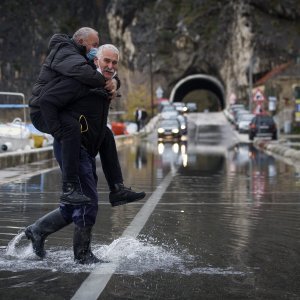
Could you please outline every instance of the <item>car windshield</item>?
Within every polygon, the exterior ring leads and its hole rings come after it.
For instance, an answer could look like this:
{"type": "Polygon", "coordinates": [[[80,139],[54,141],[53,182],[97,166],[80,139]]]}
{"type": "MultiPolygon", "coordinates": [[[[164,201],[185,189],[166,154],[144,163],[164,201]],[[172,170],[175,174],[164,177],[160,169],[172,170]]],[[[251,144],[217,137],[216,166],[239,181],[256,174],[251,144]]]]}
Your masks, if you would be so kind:
{"type": "Polygon", "coordinates": [[[161,111],[163,112],[172,111],[176,111],[175,107],[171,106],[164,106],[163,110],[161,111]]]}
{"type": "Polygon", "coordinates": [[[172,120],[167,120],[163,121],[160,123],[160,127],[169,127],[173,126],[174,127],[178,127],[178,122],[174,119],[175,120],[170,119],[172,120]]]}
{"type": "Polygon", "coordinates": [[[240,121],[251,121],[254,117],[254,115],[252,114],[244,114],[240,116],[240,121]]]}
{"type": "Polygon", "coordinates": [[[257,122],[260,123],[266,124],[270,124],[274,123],[273,118],[269,116],[257,116],[256,119],[257,117],[257,122]]]}

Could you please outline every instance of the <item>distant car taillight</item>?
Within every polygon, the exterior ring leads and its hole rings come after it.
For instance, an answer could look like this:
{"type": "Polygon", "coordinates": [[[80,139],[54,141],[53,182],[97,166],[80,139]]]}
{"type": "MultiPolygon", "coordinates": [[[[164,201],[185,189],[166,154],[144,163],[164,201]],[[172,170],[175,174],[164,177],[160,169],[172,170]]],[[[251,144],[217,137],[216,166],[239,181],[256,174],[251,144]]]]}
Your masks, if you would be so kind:
{"type": "Polygon", "coordinates": [[[256,127],[255,123],[251,123],[250,126],[251,129],[255,129],[256,127]]]}

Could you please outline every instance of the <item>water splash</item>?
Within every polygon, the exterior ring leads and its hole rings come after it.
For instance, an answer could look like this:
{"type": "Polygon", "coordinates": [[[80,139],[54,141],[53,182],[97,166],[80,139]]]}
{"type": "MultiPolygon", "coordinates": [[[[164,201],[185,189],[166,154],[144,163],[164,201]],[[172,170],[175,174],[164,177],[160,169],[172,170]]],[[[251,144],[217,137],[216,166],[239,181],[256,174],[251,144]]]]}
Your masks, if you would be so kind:
{"type": "Polygon", "coordinates": [[[16,235],[9,243],[6,249],[6,251],[5,255],[12,258],[14,257],[16,258],[23,259],[34,258],[34,252],[33,254],[32,244],[28,241],[26,245],[24,241],[25,235],[24,231],[16,235]]]}
{"type": "MultiPolygon", "coordinates": [[[[216,268],[204,266],[195,266],[195,262],[199,260],[180,247],[176,241],[171,246],[165,243],[161,244],[156,240],[150,237],[140,236],[140,239],[128,237],[118,238],[108,245],[97,244],[93,246],[93,253],[101,259],[107,260],[114,263],[118,266],[115,273],[118,274],[140,275],[144,273],[157,271],[183,274],[188,276],[196,273],[200,274],[221,275],[243,275],[245,273],[230,267],[226,268],[216,268]]],[[[0,270],[20,271],[36,269],[49,270],[53,272],[74,273],[92,272],[96,265],[80,265],[75,263],[73,259],[73,251],[72,247],[67,248],[61,247],[52,247],[47,249],[46,257],[42,260],[34,254],[31,243],[25,237],[24,231],[13,238],[6,248],[0,248],[0,270]]]]}
{"type": "MultiPolygon", "coordinates": [[[[169,271],[173,269],[181,269],[186,257],[181,256],[169,247],[165,245],[161,246],[154,245],[146,239],[142,241],[134,238],[125,237],[114,240],[111,244],[107,245],[97,244],[93,246],[93,253],[101,259],[108,260],[117,263],[119,267],[116,272],[119,274],[139,274],[160,269],[159,270],[169,271]]],[[[31,243],[25,237],[24,232],[21,232],[11,240],[5,250],[0,248],[0,270],[20,271],[34,269],[44,269],[68,273],[90,272],[94,269],[95,265],[84,266],[76,264],[73,260],[73,252],[72,248],[54,247],[48,248],[46,256],[42,261],[34,254],[31,243]]]]}
{"type": "Polygon", "coordinates": [[[95,250],[95,253],[102,258],[107,259],[115,263],[118,263],[119,267],[116,272],[118,274],[135,274],[135,275],[157,270],[163,270],[167,272],[177,269],[184,264],[185,258],[180,256],[173,250],[169,247],[157,246],[145,241],[141,241],[137,239],[128,237],[123,237],[114,241],[109,245],[105,245],[95,250]]]}

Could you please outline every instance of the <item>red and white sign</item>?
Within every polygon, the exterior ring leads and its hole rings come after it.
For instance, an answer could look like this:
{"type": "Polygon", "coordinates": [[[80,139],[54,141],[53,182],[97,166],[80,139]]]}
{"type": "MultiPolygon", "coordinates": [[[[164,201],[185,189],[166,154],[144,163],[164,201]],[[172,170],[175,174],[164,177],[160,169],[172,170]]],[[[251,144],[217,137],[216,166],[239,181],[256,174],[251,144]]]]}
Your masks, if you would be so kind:
{"type": "Polygon", "coordinates": [[[258,102],[256,106],[253,111],[254,114],[256,115],[261,114],[265,114],[264,108],[261,103],[258,102]]]}
{"type": "Polygon", "coordinates": [[[265,100],[265,96],[264,95],[260,89],[257,89],[253,95],[253,101],[258,102],[260,102],[261,100],[261,102],[265,100]]]}

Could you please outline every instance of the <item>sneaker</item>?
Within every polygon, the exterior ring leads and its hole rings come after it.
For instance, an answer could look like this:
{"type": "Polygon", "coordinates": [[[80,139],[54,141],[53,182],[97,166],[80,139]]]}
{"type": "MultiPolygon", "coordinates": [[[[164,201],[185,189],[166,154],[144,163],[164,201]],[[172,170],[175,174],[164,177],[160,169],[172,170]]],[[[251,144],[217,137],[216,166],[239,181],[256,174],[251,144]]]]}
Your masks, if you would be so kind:
{"type": "Polygon", "coordinates": [[[143,199],[146,195],[145,192],[136,192],[132,190],[133,189],[127,187],[122,184],[115,184],[115,188],[114,190],[110,192],[109,197],[110,202],[113,207],[116,206],[122,205],[136,201],[143,199]]]}
{"type": "Polygon", "coordinates": [[[63,193],[60,198],[60,202],[64,204],[71,205],[82,205],[91,204],[91,199],[84,195],[81,190],[76,184],[71,182],[66,182],[68,183],[63,183],[63,193]]]}

